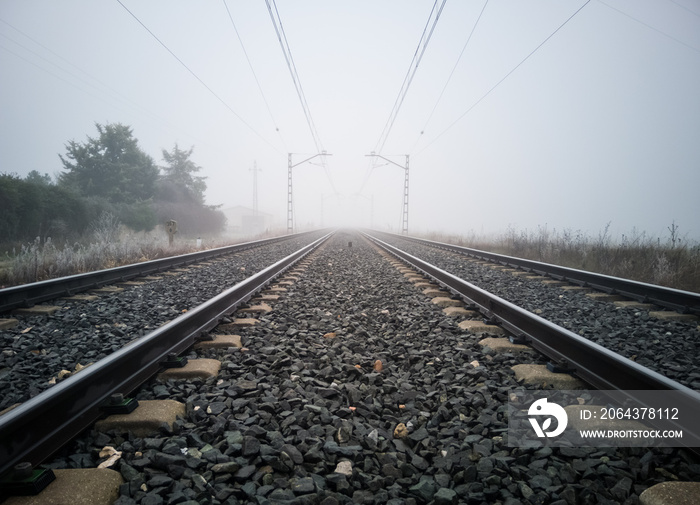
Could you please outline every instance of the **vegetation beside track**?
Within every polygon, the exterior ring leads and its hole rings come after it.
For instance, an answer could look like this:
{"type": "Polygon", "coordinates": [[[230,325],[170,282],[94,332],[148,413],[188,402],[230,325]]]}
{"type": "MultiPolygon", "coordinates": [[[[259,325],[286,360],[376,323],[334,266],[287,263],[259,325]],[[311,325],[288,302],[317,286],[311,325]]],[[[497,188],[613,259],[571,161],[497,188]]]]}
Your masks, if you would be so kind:
{"type": "Polygon", "coordinates": [[[201,241],[201,246],[197,246],[197,238],[178,237],[172,246],[168,245],[167,233],[159,227],[151,233],[137,233],[127,229],[115,221],[106,220],[103,224],[106,228],[100,228],[80,242],[57,244],[50,239],[37,238],[34,242],[20,245],[19,250],[5,251],[0,266],[0,288],[29,283],[157,259],[226,246],[246,241],[274,237],[276,233],[270,233],[241,240],[220,236],[204,237],[201,241]]]}
{"type": "Polygon", "coordinates": [[[616,240],[611,237],[608,227],[595,238],[579,231],[565,230],[561,231],[540,227],[535,231],[510,229],[501,235],[491,238],[474,235],[450,235],[438,233],[423,234],[425,238],[466,247],[578,269],[694,292],[700,292],[700,244],[688,241],[679,235],[675,222],[669,226],[669,236],[664,238],[651,236],[643,232],[635,231],[616,240]]]}
{"type": "Polygon", "coordinates": [[[0,173],[0,273],[0,287],[22,284],[186,253],[231,244],[231,240],[221,236],[227,219],[218,206],[205,203],[206,177],[198,175],[202,168],[192,160],[193,148],[181,149],[176,143],[171,150],[161,149],[164,165],[158,166],[153,158],[141,149],[131,127],[117,123],[104,124],[95,124],[98,135],[83,142],[70,141],[66,143],[66,153],[58,155],[63,169],[53,177],[34,170],[22,178],[13,173],[0,173]],[[162,225],[171,220],[177,222],[177,233],[174,246],[169,246],[162,225]],[[197,246],[197,237],[202,237],[202,246],[197,246]]]}

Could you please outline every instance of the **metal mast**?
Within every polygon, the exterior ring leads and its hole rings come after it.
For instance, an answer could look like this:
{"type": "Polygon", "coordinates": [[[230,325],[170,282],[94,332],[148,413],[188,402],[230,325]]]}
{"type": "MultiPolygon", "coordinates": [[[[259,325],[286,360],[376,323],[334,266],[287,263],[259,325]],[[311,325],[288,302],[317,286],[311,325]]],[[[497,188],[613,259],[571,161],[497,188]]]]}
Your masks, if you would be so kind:
{"type": "Polygon", "coordinates": [[[405,173],[403,198],[402,217],[402,234],[408,234],[409,187],[409,155],[405,154],[405,167],[379,154],[373,152],[367,156],[380,158],[389,163],[404,169],[405,173]]]}
{"type": "Polygon", "coordinates": [[[402,224],[402,234],[408,234],[408,223],[409,201],[409,154],[406,155],[405,170],[404,193],[403,203],[402,224]]]}
{"type": "Polygon", "coordinates": [[[325,151],[323,151],[303,160],[295,164],[292,163],[292,155],[295,153],[288,153],[288,182],[287,205],[287,233],[289,234],[293,233],[294,229],[293,206],[292,179],[292,169],[297,166],[319,156],[332,156],[325,151]]]}
{"type": "Polygon", "coordinates": [[[288,153],[288,182],[287,205],[287,233],[289,234],[293,233],[293,212],[292,189],[292,153],[288,153]]]}

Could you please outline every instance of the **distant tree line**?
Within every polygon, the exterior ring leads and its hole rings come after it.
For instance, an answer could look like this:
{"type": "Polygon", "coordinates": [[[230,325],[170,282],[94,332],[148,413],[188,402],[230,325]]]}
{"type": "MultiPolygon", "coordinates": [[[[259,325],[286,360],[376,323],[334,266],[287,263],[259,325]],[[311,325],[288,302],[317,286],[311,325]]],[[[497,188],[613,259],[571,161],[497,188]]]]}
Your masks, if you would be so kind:
{"type": "Polygon", "coordinates": [[[173,219],[177,221],[179,231],[186,235],[216,234],[225,227],[225,217],[217,207],[206,205],[204,195],[206,188],[205,178],[196,174],[202,169],[191,160],[193,149],[181,150],[176,143],[171,151],[162,150],[164,165],[159,167],[152,158],[141,149],[130,127],[116,123],[107,125],[96,124],[98,135],[83,142],[69,141],[66,145],[66,153],[59,156],[64,168],[55,181],[48,175],[34,170],[23,179],[14,174],[0,174],[0,242],[6,243],[50,236],[54,239],[73,239],[84,233],[92,221],[104,213],[112,214],[122,223],[135,231],[150,230],[160,223],[173,219]]]}

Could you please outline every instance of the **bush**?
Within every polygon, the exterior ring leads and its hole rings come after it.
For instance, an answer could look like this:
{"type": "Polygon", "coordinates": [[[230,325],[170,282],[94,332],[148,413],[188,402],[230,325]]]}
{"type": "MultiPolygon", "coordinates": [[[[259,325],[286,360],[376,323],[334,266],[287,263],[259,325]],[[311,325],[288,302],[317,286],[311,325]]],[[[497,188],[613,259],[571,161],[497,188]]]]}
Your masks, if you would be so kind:
{"type": "Polygon", "coordinates": [[[85,230],[90,213],[86,211],[85,202],[70,189],[31,180],[23,180],[12,174],[0,174],[0,230],[0,236],[6,242],[32,240],[35,236],[44,237],[52,236],[59,240],[75,238],[85,230]]]}

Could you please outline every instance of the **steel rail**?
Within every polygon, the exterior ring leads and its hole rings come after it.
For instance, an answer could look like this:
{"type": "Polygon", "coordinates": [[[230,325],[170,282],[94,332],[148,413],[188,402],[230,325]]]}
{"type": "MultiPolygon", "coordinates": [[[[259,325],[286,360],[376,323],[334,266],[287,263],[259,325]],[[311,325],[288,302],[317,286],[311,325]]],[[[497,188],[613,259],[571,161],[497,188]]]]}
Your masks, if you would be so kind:
{"type": "Polygon", "coordinates": [[[499,254],[464,247],[450,244],[383,232],[377,233],[459,253],[478,259],[486,260],[506,266],[514,267],[560,280],[595,289],[612,294],[618,294],[645,303],[650,303],[684,313],[689,313],[700,315],[700,293],[695,293],[596,273],[499,254]]]}
{"type": "MultiPolygon", "coordinates": [[[[680,392],[679,408],[687,412],[697,412],[700,407],[700,394],[654,371],[648,369],[626,358],[515,305],[474,285],[366,233],[366,237],[383,249],[439,283],[464,300],[467,305],[477,308],[485,317],[498,323],[515,336],[524,338],[527,343],[551,359],[565,366],[584,381],[601,390],[619,390],[636,400],[635,391],[652,390],[674,390],[680,392]]],[[[695,443],[695,447],[700,447],[700,424],[695,420],[684,419],[677,424],[684,430],[684,442],[695,443]]]]}
{"type": "Polygon", "coordinates": [[[181,255],[126,265],[118,267],[42,281],[0,289],[0,313],[9,311],[16,308],[27,307],[42,302],[64,296],[70,296],[76,293],[118,282],[122,282],[140,276],[153,274],[174,268],[261,246],[310,233],[306,232],[296,235],[270,238],[181,255]]]}
{"type": "Polygon", "coordinates": [[[222,318],[234,312],[236,308],[247,301],[271,281],[298,261],[316,249],[333,234],[329,233],[225,291],[156,330],[108,356],[55,386],[43,392],[0,417],[0,475],[5,474],[20,462],[29,461],[34,467],[49,457],[63,445],[101,417],[101,406],[106,404],[111,395],[119,393],[126,396],[160,370],[161,364],[170,353],[180,353],[195,343],[196,339],[216,326],[222,318]]]}

